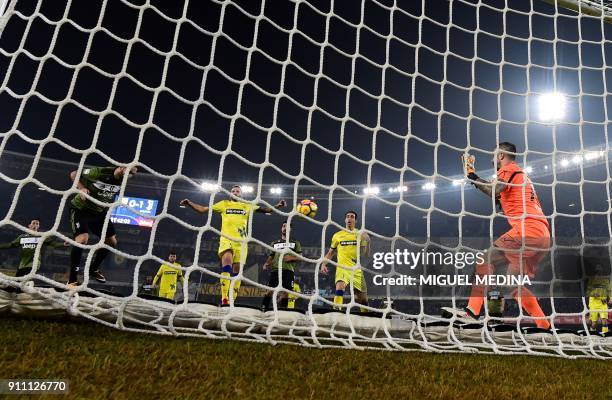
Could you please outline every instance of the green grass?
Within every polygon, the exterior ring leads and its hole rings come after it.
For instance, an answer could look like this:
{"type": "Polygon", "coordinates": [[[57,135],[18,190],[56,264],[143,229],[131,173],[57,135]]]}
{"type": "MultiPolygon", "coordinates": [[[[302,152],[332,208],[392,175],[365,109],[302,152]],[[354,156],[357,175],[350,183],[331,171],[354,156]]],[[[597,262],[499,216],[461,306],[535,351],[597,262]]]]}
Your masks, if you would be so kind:
{"type": "Polygon", "coordinates": [[[519,356],[497,356],[310,349],[287,345],[277,346],[232,341],[166,337],[156,335],[122,332],[91,323],[15,319],[3,317],[0,321],[0,369],[2,378],[57,378],[70,379],[71,394],[60,398],[159,399],[285,399],[328,399],[405,399],[409,398],[490,399],[588,398],[607,399],[612,397],[609,380],[612,375],[612,362],[519,356]]]}

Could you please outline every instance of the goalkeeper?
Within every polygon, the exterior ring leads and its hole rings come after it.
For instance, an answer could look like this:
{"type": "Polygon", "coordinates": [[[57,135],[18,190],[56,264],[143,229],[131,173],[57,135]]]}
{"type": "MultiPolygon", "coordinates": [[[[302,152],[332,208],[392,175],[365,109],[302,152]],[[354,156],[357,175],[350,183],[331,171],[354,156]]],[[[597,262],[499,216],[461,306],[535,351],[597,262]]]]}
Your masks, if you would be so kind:
{"type": "MultiPolygon", "coordinates": [[[[90,200],[88,196],[102,203],[112,203],[120,190],[124,175],[128,173],[128,178],[134,176],[137,172],[137,168],[115,167],[94,167],[85,169],[77,180],[77,171],[70,172],[70,179],[75,181],[79,193],[74,196],[71,201],[69,217],[74,239],[78,244],[85,245],[89,243],[89,232],[101,238],[103,226],[106,218],[108,206],[98,204],[90,200]]],[[[70,271],[68,286],[73,287],[77,285],[77,280],[83,249],[78,246],[72,246],[70,258],[70,271]]],[[[102,283],[107,282],[100,270],[100,266],[110,251],[105,248],[100,248],[96,252],[91,265],[91,274],[93,278],[102,283]]],[[[113,248],[118,244],[113,223],[108,221],[104,243],[113,248]]]]}
{"type": "Polygon", "coordinates": [[[168,258],[168,262],[161,265],[154,278],[152,284],[154,288],[157,287],[157,283],[159,283],[158,297],[174,300],[177,286],[177,279],[184,286],[184,279],[180,264],[177,261],[177,256],[175,251],[170,251],[168,258]]]}
{"type": "MultiPolygon", "coordinates": [[[[241,267],[246,262],[247,254],[247,243],[243,241],[248,237],[248,224],[250,216],[254,212],[269,214],[273,212],[272,208],[258,206],[241,200],[242,190],[238,184],[231,188],[231,199],[217,202],[210,208],[193,202],[186,198],[179,203],[183,206],[188,206],[195,211],[202,214],[207,213],[209,210],[221,214],[221,235],[219,242],[218,255],[222,263],[221,284],[221,305],[229,305],[230,276],[237,276],[240,272],[241,267]]],[[[241,282],[240,280],[235,280],[234,284],[233,299],[236,299],[241,282]]],[[[283,199],[275,205],[276,209],[284,208],[287,204],[283,199]]]]}
{"type": "MultiPolygon", "coordinates": [[[[501,142],[496,150],[492,161],[497,170],[497,182],[488,182],[477,176],[474,166],[475,156],[463,156],[464,170],[469,181],[478,189],[500,203],[511,229],[495,241],[494,246],[489,252],[489,264],[485,263],[476,266],[476,274],[482,276],[493,274],[496,265],[508,264],[507,273],[511,275],[526,275],[534,279],[540,261],[545,257],[550,246],[550,237],[549,226],[532,183],[527,175],[515,162],[516,146],[508,142],[501,142]]],[[[531,316],[536,318],[535,323],[540,328],[549,329],[550,325],[533,293],[522,285],[514,289],[512,295],[523,309],[531,316]]],[[[443,307],[443,316],[455,315],[462,320],[471,321],[478,318],[484,302],[484,288],[480,286],[473,286],[467,307],[463,310],[443,307]]]]}
{"type": "MultiPolygon", "coordinates": [[[[289,228],[288,222],[283,222],[281,229],[281,238],[272,242],[271,246],[274,250],[268,257],[263,266],[264,270],[271,266],[272,269],[267,287],[274,288],[278,286],[279,282],[279,273],[281,277],[282,287],[285,291],[280,292],[278,297],[279,301],[278,306],[285,308],[294,308],[289,306],[290,296],[288,292],[295,289],[295,270],[300,259],[297,255],[302,253],[300,242],[294,239],[288,240],[286,236],[289,228]],[[282,253],[285,248],[296,254],[286,253],[282,253]]],[[[262,310],[265,311],[269,309],[271,300],[273,294],[273,290],[269,290],[263,298],[262,305],[262,310]]],[[[295,298],[291,303],[295,306],[295,298]]]]}
{"type": "Polygon", "coordinates": [[[362,256],[368,256],[370,251],[369,240],[369,235],[365,232],[361,233],[356,227],[357,218],[357,213],[353,210],[345,212],[345,229],[334,234],[331,243],[331,248],[325,256],[321,268],[321,273],[324,275],[328,274],[329,270],[326,263],[331,260],[337,251],[337,264],[335,278],[335,285],[334,308],[339,309],[343,302],[343,298],[347,285],[353,286],[357,303],[368,306],[367,288],[361,267],[357,265],[358,261],[358,250],[360,247],[362,256]]]}
{"type": "MultiPolygon", "coordinates": [[[[0,244],[0,249],[20,248],[20,260],[15,277],[18,277],[26,275],[31,272],[34,262],[34,258],[37,245],[41,242],[41,238],[38,236],[25,233],[19,235],[12,241],[8,243],[0,244]]],[[[69,245],[67,243],[54,241],[50,236],[43,241],[40,256],[42,260],[45,247],[58,248],[69,245]]],[[[33,231],[38,232],[40,228],[40,220],[37,218],[33,218],[28,226],[29,229],[33,231]]]]}

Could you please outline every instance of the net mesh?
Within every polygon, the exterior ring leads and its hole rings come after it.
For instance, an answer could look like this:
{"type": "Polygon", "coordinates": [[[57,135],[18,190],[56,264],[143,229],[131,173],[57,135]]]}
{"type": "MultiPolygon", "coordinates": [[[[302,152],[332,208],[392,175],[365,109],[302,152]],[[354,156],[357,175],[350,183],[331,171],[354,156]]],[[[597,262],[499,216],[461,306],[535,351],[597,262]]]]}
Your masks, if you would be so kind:
{"type": "MultiPolygon", "coordinates": [[[[74,1],[10,1],[0,3],[0,51],[1,161],[2,188],[10,193],[0,224],[8,233],[19,231],[47,238],[56,237],[87,250],[82,286],[65,292],[65,272],[51,268],[55,263],[67,269],[67,255],[43,256],[41,243],[36,246],[35,261],[44,263],[23,278],[0,274],[0,282],[23,292],[1,291],[3,309],[18,313],[76,315],[125,330],[329,347],[468,352],[523,353],[572,357],[610,357],[610,338],[588,332],[589,300],[584,294],[586,263],[568,269],[558,261],[569,254],[583,260],[586,252],[608,269],[611,231],[608,157],[607,58],[609,29],[604,16],[592,17],[537,1],[433,1],[411,2],[364,0],[359,2],[295,1],[281,5],[268,1],[74,1]],[[544,309],[554,325],[550,333],[527,327],[532,322],[518,306],[501,324],[465,323],[439,316],[440,307],[461,305],[469,292],[455,285],[434,288],[375,284],[374,276],[396,277],[407,272],[397,263],[378,270],[362,259],[371,303],[362,314],[352,287],[340,312],[331,311],[334,281],[319,270],[332,233],[342,229],[345,210],[358,209],[360,228],[372,236],[372,252],[430,249],[454,251],[482,249],[507,226],[492,200],[479,197],[463,179],[458,155],[475,152],[480,175],[488,178],[495,171],[483,167],[497,144],[508,139],[518,144],[520,163],[528,170],[549,217],[556,248],[537,280],[544,309]],[[118,248],[93,240],[87,246],[75,243],[67,227],[68,202],[78,191],[68,178],[69,172],[103,164],[141,167],[135,179],[124,178],[114,209],[128,196],[160,200],[151,230],[118,228],[118,248]],[[222,234],[211,212],[202,220],[178,207],[178,200],[189,196],[209,205],[228,194],[231,185],[252,181],[253,194],[244,196],[249,203],[272,206],[283,196],[292,204],[311,196],[320,206],[316,219],[305,219],[288,209],[250,218],[245,243],[252,251],[232,284],[240,280],[245,286],[229,307],[217,307],[219,270],[215,247],[222,234]],[[303,311],[280,309],[277,295],[283,287],[267,287],[257,263],[271,251],[268,228],[287,218],[296,225],[289,234],[306,242],[300,271],[310,290],[295,294],[303,311]],[[176,304],[140,294],[146,272],[165,261],[165,251],[178,245],[191,254],[181,267],[187,282],[178,292],[176,304]],[[113,271],[112,292],[94,283],[89,270],[96,249],[109,248],[114,263],[129,268],[113,271]],[[37,234],[23,223],[33,212],[42,213],[50,225],[37,234]],[[272,311],[259,310],[259,295],[273,289],[272,311]]],[[[412,273],[426,275],[439,270],[426,264],[412,273]]],[[[136,217],[148,217],[145,210],[127,204],[136,217]]],[[[110,208],[102,234],[109,228],[110,208]]]]}

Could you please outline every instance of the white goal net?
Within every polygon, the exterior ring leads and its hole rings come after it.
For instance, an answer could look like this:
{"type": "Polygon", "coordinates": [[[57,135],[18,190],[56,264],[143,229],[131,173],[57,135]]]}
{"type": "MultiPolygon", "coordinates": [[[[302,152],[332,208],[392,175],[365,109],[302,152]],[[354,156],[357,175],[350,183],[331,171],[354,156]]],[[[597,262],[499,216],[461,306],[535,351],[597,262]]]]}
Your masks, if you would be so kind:
{"type": "Polygon", "coordinates": [[[0,190],[5,200],[0,207],[0,312],[47,317],[81,317],[124,330],[310,346],[610,358],[612,349],[607,323],[610,295],[611,207],[609,157],[608,60],[612,33],[606,1],[433,0],[287,1],[253,0],[5,0],[0,5],[0,190]],[[498,281],[475,293],[479,267],[488,262],[469,259],[491,253],[492,242],[509,230],[508,197],[485,195],[501,179],[498,146],[515,144],[515,164],[525,178],[515,187],[540,202],[552,241],[535,264],[517,263],[518,273],[510,273],[510,255],[495,265],[498,281]],[[478,177],[494,183],[475,188],[466,177],[461,157],[474,154],[478,177]],[[315,217],[303,216],[294,207],[304,199],[317,204],[315,217]],[[474,301],[483,307],[470,316],[460,312],[474,301]],[[518,285],[517,275],[530,278],[518,285]]]}

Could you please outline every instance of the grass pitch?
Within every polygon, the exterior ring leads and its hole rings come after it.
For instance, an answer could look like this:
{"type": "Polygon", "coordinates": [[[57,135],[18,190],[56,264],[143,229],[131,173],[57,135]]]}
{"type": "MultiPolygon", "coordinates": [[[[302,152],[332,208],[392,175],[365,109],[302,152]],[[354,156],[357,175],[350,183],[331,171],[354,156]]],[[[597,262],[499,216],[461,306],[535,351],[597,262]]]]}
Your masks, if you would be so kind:
{"type": "Polygon", "coordinates": [[[374,399],[446,398],[451,399],[524,399],[612,398],[612,388],[608,381],[612,373],[612,362],[519,356],[497,356],[310,349],[286,345],[274,346],[241,342],[169,337],[123,332],[92,323],[32,320],[1,317],[0,322],[0,378],[41,379],[70,379],[70,394],[60,398],[121,399],[283,399],[323,399],[327,398],[374,399]]]}

